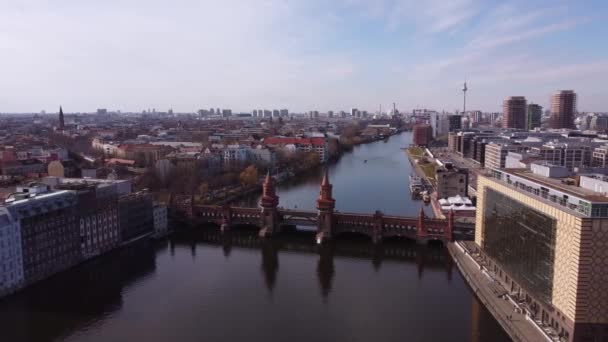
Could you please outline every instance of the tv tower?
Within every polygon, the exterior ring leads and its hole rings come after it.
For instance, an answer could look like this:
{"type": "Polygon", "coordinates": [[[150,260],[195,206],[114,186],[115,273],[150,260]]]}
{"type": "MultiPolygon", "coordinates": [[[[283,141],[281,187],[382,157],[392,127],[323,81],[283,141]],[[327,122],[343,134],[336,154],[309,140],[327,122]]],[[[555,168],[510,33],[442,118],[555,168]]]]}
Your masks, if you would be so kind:
{"type": "Polygon", "coordinates": [[[462,89],[463,93],[463,116],[466,112],[466,93],[468,89],[467,86],[466,79],[465,81],[462,89]]]}

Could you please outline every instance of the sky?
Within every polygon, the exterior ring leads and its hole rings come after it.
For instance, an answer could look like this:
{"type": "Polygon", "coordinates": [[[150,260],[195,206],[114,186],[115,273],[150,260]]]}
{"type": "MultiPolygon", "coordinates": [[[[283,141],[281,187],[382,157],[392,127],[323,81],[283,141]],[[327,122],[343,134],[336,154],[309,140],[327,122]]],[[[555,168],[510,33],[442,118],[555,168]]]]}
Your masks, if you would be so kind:
{"type": "Polygon", "coordinates": [[[559,89],[573,89],[578,93],[578,111],[608,111],[608,2],[603,0],[552,1],[412,0],[1,0],[0,8],[0,112],[23,112],[56,111],[61,104],[66,112],[93,111],[97,108],[137,112],[150,108],[165,111],[192,112],[202,108],[230,108],[237,112],[258,109],[289,108],[292,112],[360,109],[371,111],[391,106],[394,101],[402,112],[418,108],[452,111],[462,108],[462,82],[467,79],[467,110],[500,111],[503,98],[510,96],[526,96],[528,100],[547,107],[551,93],[559,89]]]}

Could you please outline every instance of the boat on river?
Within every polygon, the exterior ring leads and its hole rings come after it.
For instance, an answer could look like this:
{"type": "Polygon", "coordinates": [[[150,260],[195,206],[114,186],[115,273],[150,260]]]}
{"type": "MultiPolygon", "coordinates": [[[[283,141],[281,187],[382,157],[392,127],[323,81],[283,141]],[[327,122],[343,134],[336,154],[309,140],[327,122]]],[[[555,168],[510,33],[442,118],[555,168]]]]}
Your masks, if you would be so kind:
{"type": "Polygon", "coordinates": [[[409,178],[409,185],[411,194],[415,197],[420,197],[422,190],[423,192],[425,188],[421,178],[415,175],[410,175],[409,178]]]}

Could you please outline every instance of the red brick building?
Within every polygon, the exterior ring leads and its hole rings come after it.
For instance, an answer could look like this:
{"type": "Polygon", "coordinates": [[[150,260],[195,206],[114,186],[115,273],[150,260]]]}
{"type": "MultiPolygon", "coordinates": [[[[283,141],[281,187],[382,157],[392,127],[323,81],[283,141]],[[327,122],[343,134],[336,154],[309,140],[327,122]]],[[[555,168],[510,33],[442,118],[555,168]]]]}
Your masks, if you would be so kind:
{"type": "Polygon", "coordinates": [[[425,124],[418,124],[413,127],[413,144],[419,146],[428,146],[432,139],[432,126],[425,124]]]}

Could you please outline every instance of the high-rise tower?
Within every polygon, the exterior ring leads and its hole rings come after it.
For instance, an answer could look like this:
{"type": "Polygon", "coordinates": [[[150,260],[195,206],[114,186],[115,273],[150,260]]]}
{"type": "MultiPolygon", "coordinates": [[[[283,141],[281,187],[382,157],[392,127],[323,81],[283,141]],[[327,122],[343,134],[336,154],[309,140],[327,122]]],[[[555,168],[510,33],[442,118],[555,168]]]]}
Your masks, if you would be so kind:
{"type": "Polygon", "coordinates": [[[504,100],[503,107],[502,128],[507,128],[526,129],[526,122],[527,102],[525,97],[521,96],[511,96],[504,100]]]}
{"type": "Polygon", "coordinates": [[[565,128],[574,128],[574,121],[575,117],[577,94],[572,90],[562,90],[553,94],[551,98],[551,111],[550,128],[558,129],[565,128]]]}
{"type": "Polygon", "coordinates": [[[61,130],[63,131],[65,127],[64,116],[62,108],[62,106],[60,106],[59,115],[59,130],[61,130]]]}
{"type": "Polygon", "coordinates": [[[541,106],[537,104],[530,103],[527,107],[526,129],[531,130],[541,127],[542,110],[542,106],[541,106]]]}
{"type": "Polygon", "coordinates": [[[320,194],[317,200],[318,217],[317,238],[317,242],[319,243],[331,237],[331,231],[333,223],[333,214],[335,206],[335,200],[332,196],[332,186],[329,181],[329,177],[327,167],[320,187],[320,194]]]}

